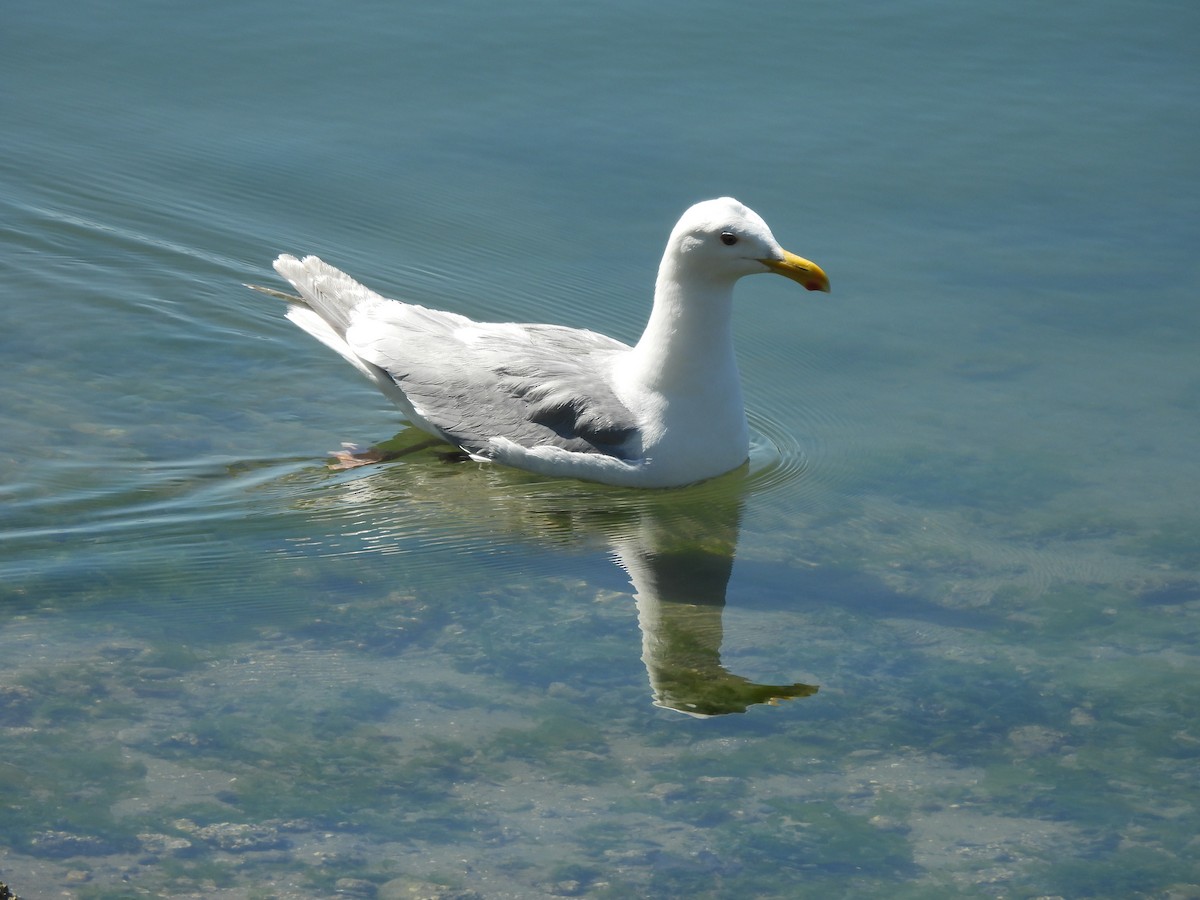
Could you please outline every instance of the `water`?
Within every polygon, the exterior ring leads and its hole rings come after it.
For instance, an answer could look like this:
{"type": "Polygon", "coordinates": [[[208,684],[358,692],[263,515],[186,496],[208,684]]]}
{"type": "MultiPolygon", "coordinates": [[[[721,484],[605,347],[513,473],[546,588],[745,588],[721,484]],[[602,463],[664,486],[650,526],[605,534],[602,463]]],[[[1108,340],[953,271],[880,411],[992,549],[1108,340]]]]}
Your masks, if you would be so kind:
{"type": "Polygon", "coordinates": [[[1196,862],[1200,586],[1197,141],[1196,9],[1188,3],[755,5],[329,4],[30,4],[9,3],[0,44],[0,277],[3,283],[0,491],[0,878],[23,897],[834,897],[1192,896],[1200,890],[1196,862]],[[388,403],[242,282],[277,284],[268,264],[277,252],[316,252],[384,292],[484,318],[563,322],[636,338],[666,232],[690,202],[730,193],[762,213],[784,245],[828,270],[835,293],[814,298],[779,278],[740,284],[737,343],[756,442],[749,470],[686,490],[644,495],[456,463],[428,447],[386,466],[331,473],[322,460],[342,442],[412,441],[388,403]]]}

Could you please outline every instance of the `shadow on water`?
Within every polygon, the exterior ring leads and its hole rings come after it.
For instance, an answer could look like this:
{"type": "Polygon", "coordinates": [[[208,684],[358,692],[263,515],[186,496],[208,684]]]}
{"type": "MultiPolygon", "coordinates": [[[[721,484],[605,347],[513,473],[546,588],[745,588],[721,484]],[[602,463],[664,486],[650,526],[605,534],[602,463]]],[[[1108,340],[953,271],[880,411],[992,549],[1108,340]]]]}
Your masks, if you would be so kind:
{"type": "Polygon", "coordinates": [[[539,477],[520,472],[466,462],[445,444],[431,444],[423,434],[404,432],[380,447],[390,462],[384,466],[350,470],[331,492],[328,482],[302,502],[317,519],[336,509],[336,520],[354,529],[358,540],[376,547],[400,546],[399,534],[413,537],[414,516],[421,517],[419,530],[438,529],[440,540],[470,539],[483,531],[489,541],[523,543],[554,552],[605,547],[633,584],[642,639],[642,655],[656,705],[699,718],[747,711],[750,706],[812,695],[819,687],[802,683],[762,685],[727,670],[721,660],[726,593],[736,554],[744,501],[753,478],[747,467],[694,487],[651,492],[539,477]]]}

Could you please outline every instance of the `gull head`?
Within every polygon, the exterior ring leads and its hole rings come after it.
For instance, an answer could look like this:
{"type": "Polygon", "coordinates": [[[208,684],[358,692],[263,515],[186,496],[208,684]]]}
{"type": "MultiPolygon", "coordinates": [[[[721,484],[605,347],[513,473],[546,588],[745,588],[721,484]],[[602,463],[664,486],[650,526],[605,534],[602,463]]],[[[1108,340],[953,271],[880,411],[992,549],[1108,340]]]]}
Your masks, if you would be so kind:
{"type": "Polygon", "coordinates": [[[774,272],[794,280],[809,290],[830,291],[829,279],[818,265],[782,248],[763,219],[752,210],[733,198],[725,197],[695,204],[684,213],[672,232],[667,249],[668,256],[673,257],[679,274],[692,273],[707,279],[732,281],[749,274],[774,272]]]}

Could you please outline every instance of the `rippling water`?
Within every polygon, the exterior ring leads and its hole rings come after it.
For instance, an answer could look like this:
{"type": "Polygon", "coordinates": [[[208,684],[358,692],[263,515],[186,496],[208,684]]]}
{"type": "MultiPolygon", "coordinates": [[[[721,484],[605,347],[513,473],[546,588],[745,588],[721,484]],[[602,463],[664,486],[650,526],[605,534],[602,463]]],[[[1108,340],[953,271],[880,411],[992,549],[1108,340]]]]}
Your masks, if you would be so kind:
{"type": "Polygon", "coordinates": [[[444,4],[418,10],[387,4],[37,4],[10,2],[0,43],[0,282],[3,286],[0,494],[0,878],[22,897],[823,897],[1190,896],[1200,879],[1195,863],[1200,515],[1197,210],[1195,9],[1188,3],[968,6],[943,2],[830,6],[444,4]],[[268,264],[278,252],[317,253],[384,293],[486,319],[562,322],[636,339],[668,229],[692,201],[730,193],[760,211],[783,244],[827,269],[835,293],[814,298],[781,279],[747,279],[738,287],[737,340],[754,442],[746,469],[684,490],[637,493],[479,466],[423,441],[343,363],[286,322],[278,305],[241,286],[276,283],[268,264]],[[390,464],[336,472],[325,461],[344,441],[408,451],[390,464]]]}

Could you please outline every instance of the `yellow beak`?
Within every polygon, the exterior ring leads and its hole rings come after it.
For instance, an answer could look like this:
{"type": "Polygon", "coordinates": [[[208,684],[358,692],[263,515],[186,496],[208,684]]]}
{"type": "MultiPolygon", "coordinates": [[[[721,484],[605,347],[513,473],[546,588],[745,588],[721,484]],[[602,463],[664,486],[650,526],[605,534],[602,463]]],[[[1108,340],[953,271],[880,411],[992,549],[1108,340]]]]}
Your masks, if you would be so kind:
{"type": "Polygon", "coordinates": [[[817,264],[784,250],[784,255],[782,259],[764,259],[758,260],[772,271],[799,283],[808,290],[830,292],[829,278],[817,264]]]}

